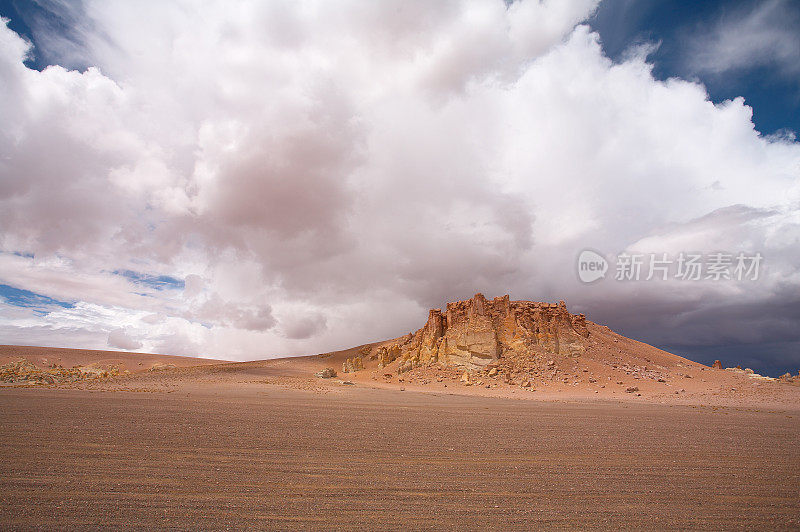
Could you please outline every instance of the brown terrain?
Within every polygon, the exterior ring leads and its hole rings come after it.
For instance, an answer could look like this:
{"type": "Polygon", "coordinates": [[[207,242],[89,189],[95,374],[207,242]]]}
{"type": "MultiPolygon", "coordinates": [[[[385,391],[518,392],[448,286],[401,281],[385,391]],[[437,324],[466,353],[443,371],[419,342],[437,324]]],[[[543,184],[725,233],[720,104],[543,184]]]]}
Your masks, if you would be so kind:
{"type": "Polygon", "coordinates": [[[4,528],[243,528],[428,529],[589,528],[800,529],[800,376],[785,375],[775,380],[745,369],[708,367],[624,337],[567,311],[567,306],[478,296],[431,311],[423,328],[396,339],[320,355],[236,363],[162,355],[10,346],[0,346],[0,449],[0,525],[4,528]]]}

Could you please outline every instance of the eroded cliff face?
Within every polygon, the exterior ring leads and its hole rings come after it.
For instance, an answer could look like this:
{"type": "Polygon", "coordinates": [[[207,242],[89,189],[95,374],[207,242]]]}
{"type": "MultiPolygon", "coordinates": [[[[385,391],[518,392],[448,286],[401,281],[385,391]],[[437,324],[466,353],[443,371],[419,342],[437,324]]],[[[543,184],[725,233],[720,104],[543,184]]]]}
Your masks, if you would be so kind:
{"type": "Polygon", "coordinates": [[[589,335],[584,315],[570,315],[563,300],[557,304],[522,301],[510,301],[508,295],[488,300],[481,294],[476,294],[471,300],[448,303],[446,310],[431,309],[427,322],[421,329],[400,339],[396,343],[379,347],[370,357],[378,360],[379,367],[383,367],[399,359],[398,372],[406,371],[416,366],[436,363],[463,367],[470,370],[482,368],[503,358],[530,357],[545,354],[579,356],[585,352],[585,340],[589,335]]]}

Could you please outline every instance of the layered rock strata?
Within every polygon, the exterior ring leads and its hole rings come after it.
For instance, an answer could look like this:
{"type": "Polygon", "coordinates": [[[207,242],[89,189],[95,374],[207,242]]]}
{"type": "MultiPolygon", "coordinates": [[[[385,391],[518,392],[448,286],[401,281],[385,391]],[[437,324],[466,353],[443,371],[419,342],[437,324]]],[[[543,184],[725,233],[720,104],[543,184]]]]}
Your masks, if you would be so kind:
{"type": "Polygon", "coordinates": [[[381,369],[399,359],[398,372],[404,372],[420,365],[439,364],[456,366],[471,370],[484,368],[502,358],[531,357],[540,354],[580,356],[585,352],[585,341],[589,334],[584,316],[569,314],[563,301],[557,304],[523,301],[510,301],[508,295],[488,300],[481,294],[476,294],[472,299],[448,304],[444,312],[440,309],[430,310],[427,322],[421,329],[391,344],[380,346],[372,355],[381,369]]]}

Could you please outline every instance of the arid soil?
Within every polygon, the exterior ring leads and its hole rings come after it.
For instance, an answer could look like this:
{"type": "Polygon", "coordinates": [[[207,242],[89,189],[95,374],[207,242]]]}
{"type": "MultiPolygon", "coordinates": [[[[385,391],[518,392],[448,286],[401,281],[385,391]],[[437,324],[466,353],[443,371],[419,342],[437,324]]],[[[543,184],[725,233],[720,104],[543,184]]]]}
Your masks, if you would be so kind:
{"type": "Polygon", "coordinates": [[[174,528],[347,529],[552,529],[567,528],[798,529],[800,520],[800,387],[793,381],[763,379],[741,370],[713,369],[620,336],[590,322],[588,340],[580,357],[549,355],[538,365],[521,360],[466,370],[436,363],[397,370],[402,358],[380,368],[369,356],[394,340],[315,356],[236,363],[142,354],[1,346],[0,363],[35,369],[30,380],[0,382],[0,529],[174,528]],[[45,382],[39,373],[55,371],[51,365],[92,369],[91,378],[45,382]],[[355,357],[362,357],[364,369],[343,373],[355,357]],[[94,368],[121,367],[122,372],[97,374],[94,368]],[[329,367],[338,373],[329,379],[314,376],[329,367]]]}
{"type": "Polygon", "coordinates": [[[0,365],[4,365],[23,358],[42,368],[46,368],[53,365],[59,365],[65,368],[72,368],[73,366],[118,367],[121,373],[127,370],[132,373],[150,370],[156,364],[156,369],[161,365],[167,366],[172,365],[178,367],[194,366],[218,363],[223,361],[213,359],[140,353],[133,354],[116,351],[104,351],[27,346],[0,345],[0,365]]]}
{"type": "Polygon", "coordinates": [[[603,402],[529,401],[378,389],[341,385],[315,392],[257,383],[211,386],[196,383],[153,393],[7,387],[0,389],[0,449],[0,525],[4,528],[115,528],[410,529],[516,529],[593,528],[790,529],[800,527],[800,412],[603,402]]]}

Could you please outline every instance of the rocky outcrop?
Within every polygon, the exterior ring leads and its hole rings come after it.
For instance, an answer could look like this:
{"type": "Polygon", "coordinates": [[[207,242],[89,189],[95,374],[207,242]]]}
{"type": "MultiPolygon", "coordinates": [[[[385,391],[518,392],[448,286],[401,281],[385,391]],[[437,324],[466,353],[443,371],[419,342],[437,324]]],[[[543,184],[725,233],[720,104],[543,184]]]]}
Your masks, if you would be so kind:
{"type": "Polygon", "coordinates": [[[343,373],[349,373],[358,371],[364,369],[363,358],[359,356],[355,357],[344,360],[342,369],[343,373]]]}
{"type": "Polygon", "coordinates": [[[379,367],[383,367],[399,359],[398,372],[406,371],[417,366],[437,363],[462,367],[470,370],[483,368],[502,358],[546,353],[577,357],[585,353],[585,340],[589,334],[584,315],[570,315],[563,300],[557,304],[510,300],[508,295],[488,300],[481,294],[476,294],[472,299],[448,304],[445,310],[431,309],[426,324],[415,333],[401,339],[396,343],[379,347],[377,353],[379,367]]]}
{"type": "Polygon", "coordinates": [[[382,368],[390,364],[401,355],[401,345],[396,343],[388,346],[380,346],[377,350],[376,356],[378,363],[378,368],[382,368]]]}
{"type": "Polygon", "coordinates": [[[720,360],[715,360],[711,367],[714,369],[724,369],[720,360]]]}

